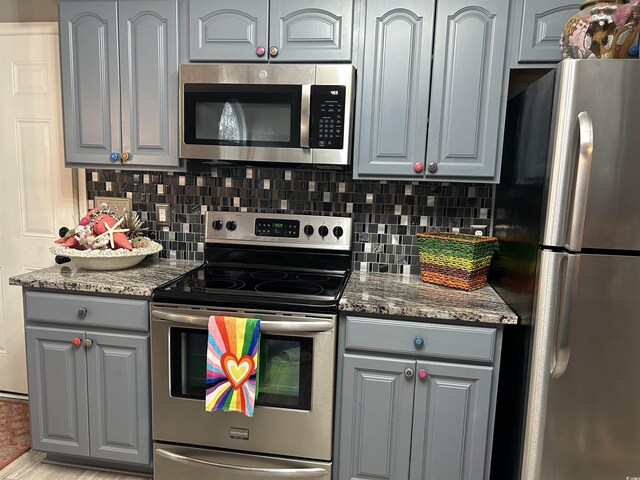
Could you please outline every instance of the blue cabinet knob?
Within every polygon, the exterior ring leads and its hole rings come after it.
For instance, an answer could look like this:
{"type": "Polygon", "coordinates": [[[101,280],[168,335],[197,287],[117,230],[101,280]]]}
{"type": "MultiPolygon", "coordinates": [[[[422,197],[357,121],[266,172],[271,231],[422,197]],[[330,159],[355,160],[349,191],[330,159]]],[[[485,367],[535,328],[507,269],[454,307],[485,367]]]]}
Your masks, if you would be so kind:
{"type": "Polygon", "coordinates": [[[119,160],[120,158],[119,154],[116,152],[111,152],[109,156],[109,159],[114,162],[119,160]]]}
{"type": "Polygon", "coordinates": [[[422,348],[424,345],[425,341],[424,337],[420,336],[416,336],[413,340],[414,346],[417,348],[422,348]]]}

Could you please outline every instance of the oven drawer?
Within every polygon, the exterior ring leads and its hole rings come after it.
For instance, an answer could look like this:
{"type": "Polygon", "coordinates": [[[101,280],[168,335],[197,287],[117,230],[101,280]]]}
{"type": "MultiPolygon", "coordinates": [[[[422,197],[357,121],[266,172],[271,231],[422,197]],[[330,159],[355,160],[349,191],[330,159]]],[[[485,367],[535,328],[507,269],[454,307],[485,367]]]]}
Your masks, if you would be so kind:
{"type": "Polygon", "coordinates": [[[121,298],[51,293],[36,291],[26,291],[25,296],[25,319],[32,322],[36,321],[40,322],[59,323],[96,327],[103,327],[143,331],[148,331],[148,302],[144,300],[122,299],[121,298]]]}
{"type": "Polygon", "coordinates": [[[488,328],[436,324],[347,316],[346,322],[346,349],[350,349],[403,354],[420,357],[428,357],[467,361],[492,362],[495,354],[496,336],[496,328],[488,328]]]}
{"type": "Polygon", "coordinates": [[[268,457],[197,448],[154,443],[154,480],[191,480],[201,478],[209,480],[247,480],[271,478],[275,479],[290,478],[325,480],[331,480],[332,464],[325,462],[313,462],[275,457],[268,457]]]}

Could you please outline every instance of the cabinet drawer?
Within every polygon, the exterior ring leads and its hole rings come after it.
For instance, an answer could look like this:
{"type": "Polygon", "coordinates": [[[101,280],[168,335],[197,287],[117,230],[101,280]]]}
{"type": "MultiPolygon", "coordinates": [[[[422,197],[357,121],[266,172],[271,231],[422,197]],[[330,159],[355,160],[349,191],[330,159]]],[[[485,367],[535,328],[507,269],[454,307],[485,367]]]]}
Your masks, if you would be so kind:
{"type": "Polygon", "coordinates": [[[356,317],[347,316],[346,325],[346,337],[345,348],[369,351],[397,353],[421,357],[430,357],[448,359],[456,359],[468,361],[492,362],[495,354],[496,336],[496,328],[485,328],[421,323],[356,317]],[[415,345],[413,341],[419,338],[423,339],[422,344],[415,345]]]}
{"type": "Polygon", "coordinates": [[[148,331],[148,304],[147,300],[118,299],[111,297],[105,297],[26,291],[25,296],[25,318],[27,322],[40,321],[76,325],[148,331]]]}

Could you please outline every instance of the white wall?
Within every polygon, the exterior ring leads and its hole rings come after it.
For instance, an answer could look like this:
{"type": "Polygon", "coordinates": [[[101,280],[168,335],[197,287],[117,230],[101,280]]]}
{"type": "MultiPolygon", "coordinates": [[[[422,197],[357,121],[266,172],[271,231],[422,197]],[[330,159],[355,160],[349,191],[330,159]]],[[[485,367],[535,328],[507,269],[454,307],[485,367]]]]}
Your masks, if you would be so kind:
{"type": "Polygon", "coordinates": [[[56,0],[0,0],[0,22],[37,22],[58,21],[58,6],[56,0]]]}

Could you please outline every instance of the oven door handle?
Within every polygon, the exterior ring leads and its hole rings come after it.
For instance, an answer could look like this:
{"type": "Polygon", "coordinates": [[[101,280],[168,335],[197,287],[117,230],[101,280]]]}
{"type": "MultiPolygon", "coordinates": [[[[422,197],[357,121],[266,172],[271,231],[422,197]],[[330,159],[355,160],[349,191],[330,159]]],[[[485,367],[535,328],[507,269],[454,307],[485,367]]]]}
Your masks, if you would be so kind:
{"type": "MultiPolygon", "coordinates": [[[[268,333],[311,333],[330,331],[334,326],[333,322],[328,320],[316,320],[312,321],[261,321],[260,326],[261,331],[268,333]]],[[[164,320],[176,323],[207,326],[209,321],[209,317],[205,316],[178,314],[159,309],[154,309],[151,315],[155,319],[164,320]]]]}
{"type": "Polygon", "coordinates": [[[240,472],[254,476],[258,476],[276,478],[319,478],[327,476],[329,473],[326,469],[317,467],[309,468],[285,468],[281,469],[273,468],[266,468],[246,467],[213,462],[185,456],[162,449],[156,449],[155,452],[159,455],[173,461],[188,465],[195,465],[211,467],[225,470],[236,473],[240,472]]]}

